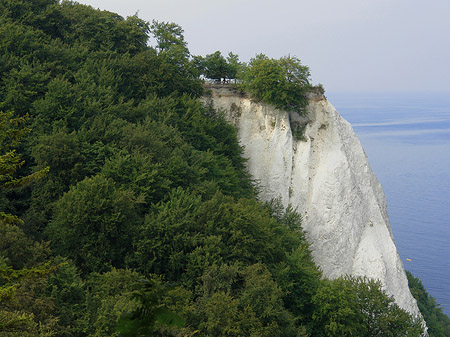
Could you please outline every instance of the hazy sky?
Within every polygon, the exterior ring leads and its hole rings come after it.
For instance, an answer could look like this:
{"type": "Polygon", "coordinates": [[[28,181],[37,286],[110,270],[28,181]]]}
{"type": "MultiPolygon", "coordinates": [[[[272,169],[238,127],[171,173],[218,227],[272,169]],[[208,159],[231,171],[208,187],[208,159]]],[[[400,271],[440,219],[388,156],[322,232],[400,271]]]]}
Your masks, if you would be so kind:
{"type": "Polygon", "coordinates": [[[137,13],[141,19],[175,22],[183,27],[185,37],[192,55],[204,55],[219,50],[226,54],[230,51],[237,53],[242,61],[247,61],[257,53],[262,53],[275,58],[289,54],[297,56],[311,69],[313,84],[322,83],[328,92],[351,91],[445,91],[450,93],[450,0],[225,0],[221,1],[211,0],[83,0],[78,2],[115,12],[125,17],[137,13]]]}

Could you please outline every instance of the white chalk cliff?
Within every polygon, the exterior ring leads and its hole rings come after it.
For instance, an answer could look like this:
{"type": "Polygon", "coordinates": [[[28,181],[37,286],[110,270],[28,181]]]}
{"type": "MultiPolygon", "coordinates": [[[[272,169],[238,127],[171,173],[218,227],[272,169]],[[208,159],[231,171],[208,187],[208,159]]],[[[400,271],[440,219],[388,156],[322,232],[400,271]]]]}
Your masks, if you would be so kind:
{"type": "Polygon", "coordinates": [[[211,88],[212,94],[209,99],[216,109],[224,111],[227,119],[237,127],[239,140],[244,149],[244,156],[248,158],[248,170],[260,182],[262,200],[280,198],[285,206],[292,204],[303,216],[303,226],[310,243],[314,259],[328,278],[349,274],[379,279],[388,294],[393,296],[397,304],[411,313],[418,314],[417,303],[410,293],[404,268],[396,248],[390,226],[383,189],[369,166],[367,157],[351,126],[322,95],[311,96],[304,116],[279,110],[269,105],[257,103],[245,96],[239,95],[230,88],[217,86],[211,88]],[[293,133],[299,133],[294,138],[293,133]]]}

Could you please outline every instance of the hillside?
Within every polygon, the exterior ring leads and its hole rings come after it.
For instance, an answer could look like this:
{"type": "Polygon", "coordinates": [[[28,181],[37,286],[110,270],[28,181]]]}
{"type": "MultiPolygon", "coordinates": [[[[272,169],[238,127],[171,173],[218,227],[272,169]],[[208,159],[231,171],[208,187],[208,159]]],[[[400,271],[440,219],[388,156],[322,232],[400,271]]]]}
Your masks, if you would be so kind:
{"type": "Polygon", "coordinates": [[[324,278],[314,262],[304,233],[300,214],[276,200],[258,201],[258,185],[248,171],[236,130],[219,111],[202,103],[203,85],[178,25],[163,23],[149,23],[135,16],[126,18],[68,1],[42,0],[9,0],[0,2],[0,192],[0,336],[289,336],[396,335],[420,336],[422,328],[418,319],[399,307],[383,290],[380,282],[356,277],[324,278]],[[147,46],[150,35],[157,41],[155,46],[147,46]]]}

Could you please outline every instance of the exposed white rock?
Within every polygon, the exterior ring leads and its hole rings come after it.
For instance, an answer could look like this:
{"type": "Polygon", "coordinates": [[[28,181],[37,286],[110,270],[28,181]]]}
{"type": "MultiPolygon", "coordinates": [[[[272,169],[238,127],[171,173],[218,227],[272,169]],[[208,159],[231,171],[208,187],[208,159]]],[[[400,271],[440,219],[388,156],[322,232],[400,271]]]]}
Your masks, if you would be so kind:
{"type": "Polygon", "coordinates": [[[380,280],[388,294],[392,295],[399,306],[414,314],[419,314],[417,303],[410,293],[404,268],[396,249],[390,226],[383,190],[369,166],[367,157],[350,124],[342,118],[333,106],[322,96],[312,97],[303,118],[297,114],[278,110],[269,105],[256,103],[226,87],[214,87],[211,98],[216,109],[223,110],[228,120],[237,127],[239,140],[244,149],[244,154],[248,159],[248,170],[260,182],[262,200],[280,198],[285,206],[292,204],[303,216],[303,226],[310,243],[314,259],[327,277],[333,278],[347,274],[365,276],[380,280]],[[291,125],[294,131],[303,129],[303,140],[293,137],[291,125]]]}

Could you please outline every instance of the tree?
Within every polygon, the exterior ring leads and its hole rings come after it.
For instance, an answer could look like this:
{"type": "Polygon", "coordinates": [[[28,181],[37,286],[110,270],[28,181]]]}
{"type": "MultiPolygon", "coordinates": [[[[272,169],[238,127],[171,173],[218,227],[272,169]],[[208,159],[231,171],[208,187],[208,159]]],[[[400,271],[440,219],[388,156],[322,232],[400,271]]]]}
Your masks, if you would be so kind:
{"type": "Polygon", "coordinates": [[[215,52],[204,57],[200,56],[193,56],[192,61],[193,66],[197,71],[199,75],[203,75],[207,78],[212,79],[219,81],[222,79],[236,79],[242,65],[239,61],[239,56],[230,52],[226,58],[222,55],[220,51],[215,52]]]}
{"type": "MultiPolygon", "coordinates": [[[[17,172],[25,163],[21,155],[17,153],[15,149],[19,144],[22,137],[31,130],[20,125],[25,123],[27,117],[13,117],[11,113],[5,113],[0,110],[0,190],[11,189],[27,186],[33,181],[40,179],[43,176],[49,171],[48,167],[34,173],[20,177],[17,177],[17,172]]],[[[0,226],[4,223],[23,223],[17,216],[0,211],[0,226]]]]}
{"type": "Polygon", "coordinates": [[[48,244],[43,242],[39,243],[31,241],[18,226],[13,224],[4,223],[0,225],[0,336],[22,336],[26,337],[39,336],[53,336],[58,328],[57,318],[53,314],[54,303],[53,299],[45,294],[49,276],[59,267],[49,259],[50,251],[48,244]]]}
{"type": "Polygon", "coordinates": [[[332,280],[324,280],[313,298],[315,309],[313,315],[314,332],[316,336],[365,336],[369,337],[380,336],[422,336],[423,328],[418,317],[414,317],[396,305],[392,297],[387,296],[383,290],[380,282],[365,278],[348,276],[332,280]]]}
{"type": "Polygon", "coordinates": [[[278,285],[275,279],[265,265],[258,263],[248,266],[238,263],[213,265],[205,270],[201,278],[200,295],[196,302],[196,313],[194,317],[200,316],[201,320],[197,323],[201,334],[207,336],[303,336],[304,327],[298,325],[291,312],[286,309],[283,302],[283,291],[278,285]]]}
{"type": "Polygon", "coordinates": [[[106,51],[115,51],[121,53],[128,53],[132,55],[147,49],[147,44],[149,29],[149,24],[135,16],[130,16],[126,20],[118,14],[107,11],[102,11],[96,10],[91,7],[70,1],[62,1],[58,9],[61,12],[64,19],[63,24],[59,23],[58,27],[64,41],[72,45],[81,45],[86,48],[95,53],[101,50],[106,51]]]}
{"type": "Polygon", "coordinates": [[[106,336],[116,337],[120,335],[116,330],[116,325],[119,321],[121,317],[125,315],[136,307],[138,303],[132,296],[135,290],[141,288],[139,280],[143,277],[134,271],[126,269],[114,269],[104,273],[91,273],[85,280],[85,301],[81,306],[81,310],[79,310],[82,314],[77,317],[76,324],[80,332],[76,335],[97,337],[106,336]]]}
{"type": "Polygon", "coordinates": [[[86,287],[86,282],[82,279],[78,270],[71,260],[58,256],[54,258],[54,262],[59,268],[49,276],[46,288],[46,297],[52,298],[54,307],[52,311],[54,315],[58,317],[59,333],[60,336],[77,336],[82,335],[82,323],[87,311],[85,303],[87,294],[86,287]]]}
{"type": "Polygon", "coordinates": [[[201,75],[205,75],[206,68],[205,63],[205,58],[201,56],[197,55],[193,55],[191,61],[192,67],[194,68],[197,73],[197,76],[200,77],[201,75]]]}
{"type": "Polygon", "coordinates": [[[309,85],[309,68],[301,64],[299,58],[288,56],[278,60],[269,58],[263,54],[259,54],[252,58],[250,62],[243,70],[241,87],[245,90],[249,92],[251,96],[266,103],[275,105],[276,108],[291,111],[302,112],[307,103],[305,92],[309,85]]]}
{"type": "MultiPolygon", "coordinates": [[[[22,225],[23,221],[16,216],[0,211],[0,335],[5,336],[44,336],[44,332],[52,334],[56,325],[56,320],[51,314],[52,302],[50,298],[37,299],[41,297],[46,284],[47,276],[55,270],[49,262],[45,264],[40,261],[42,257],[47,258],[48,252],[48,245],[35,243],[28,239],[17,225],[22,225]],[[24,266],[31,266],[25,269],[24,266]]],[[[5,113],[0,110],[0,190],[15,189],[26,186],[38,179],[48,172],[48,167],[40,171],[17,178],[17,172],[25,163],[21,155],[17,154],[15,149],[20,143],[21,138],[31,130],[23,127],[27,117],[13,117],[12,113],[5,113]]]]}
{"type": "Polygon", "coordinates": [[[0,335],[10,337],[21,336],[26,337],[43,336],[54,336],[56,332],[57,320],[52,314],[53,302],[51,298],[44,296],[48,277],[55,269],[50,262],[35,267],[17,270],[8,265],[0,254],[0,335]]]}
{"type": "Polygon", "coordinates": [[[131,253],[133,240],[140,220],[137,206],[140,202],[131,191],[119,189],[114,181],[100,174],[83,180],[69,190],[62,198],[57,201],[53,219],[47,227],[46,232],[51,241],[55,252],[63,256],[71,258],[83,273],[108,271],[113,267],[123,268],[127,257],[131,253]]]}
{"type": "Polygon", "coordinates": [[[186,42],[183,35],[184,31],[180,26],[174,23],[168,22],[160,22],[154,19],[149,29],[156,40],[157,44],[156,46],[160,53],[168,50],[174,47],[180,47],[180,50],[184,51],[187,56],[189,53],[186,42]]]}
{"type": "Polygon", "coordinates": [[[207,54],[204,61],[205,73],[205,77],[219,81],[223,78],[227,78],[228,72],[228,67],[226,59],[222,55],[220,51],[217,51],[212,54],[207,54]]]}
{"type": "MultiPolygon", "coordinates": [[[[187,92],[196,96],[200,96],[204,90],[198,77],[198,70],[195,66],[189,59],[190,53],[183,35],[183,29],[178,25],[174,23],[160,22],[153,20],[150,30],[153,36],[156,40],[157,57],[155,65],[149,69],[153,78],[156,74],[156,78],[155,84],[163,89],[163,94],[166,95],[177,93],[181,94],[187,92]]],[[[146,73],[144,77],[149,76],[146,73]]]]}
{"type": "Polygon", "coordinates": [[[413,296],[417,301],[418,307],[426,322],[428,330],[427,330],[429,337],[442,337],[450,335],[450,319],[443,313],[442,308],[431,295],[428,294],[420,279],[415,277],[408,271],[406,271],[409,287],[413,296]]]}
{"type": "Polygon", "coordinates": [[[239,61],[239,57],[238,55],[231,52],[230,51],[227,57],[227,78],[236,80],[238,74],[242,66],[242,65],[239,61]]]}
{"type": "Polygon", "coordinates": [[[129,313],[123,315],[117,325],[116,330],[120,332],[120,336],[129,337],[148,336],[153,335],[164,327],[171,326],[182,327],[185,323],[182,317],[171,311],[163,304],[163,299],[171,288],[163,284],[159,281],[150,279],[141,279],[140,286],[131,294],[131,300],[137,301],[137,306],[129,313]]]}

